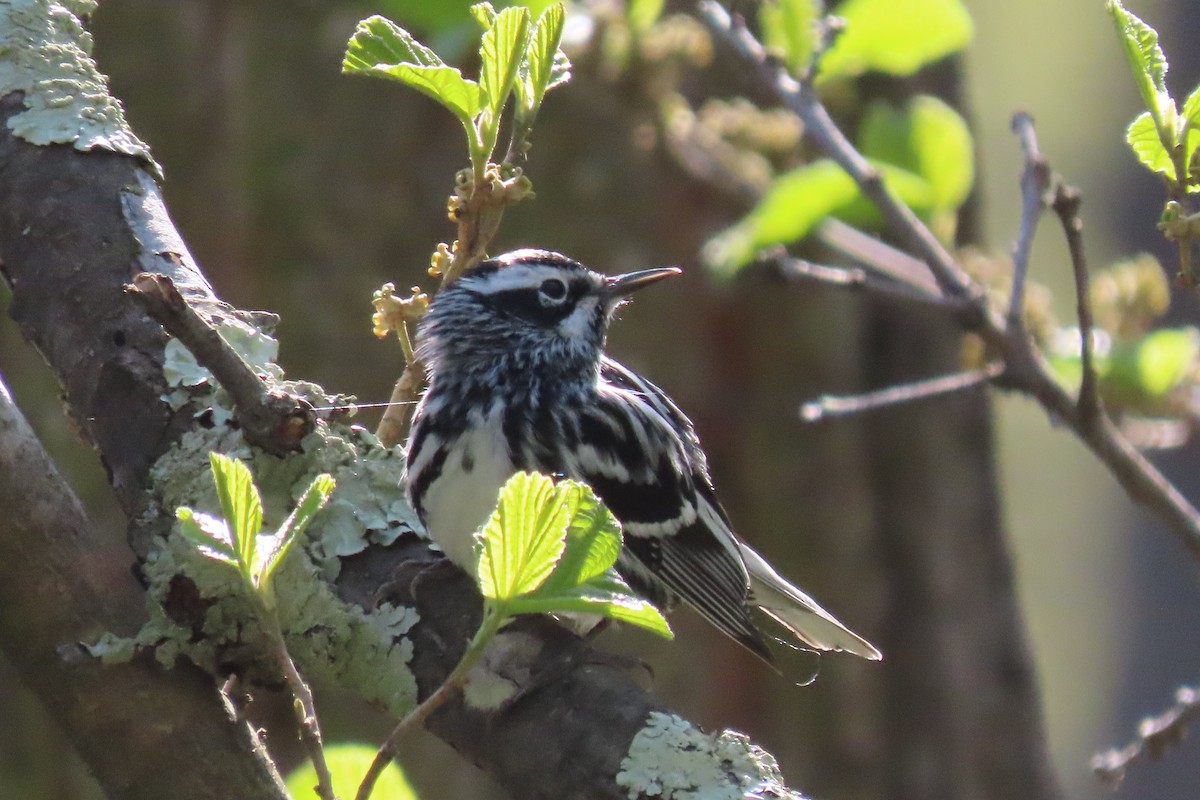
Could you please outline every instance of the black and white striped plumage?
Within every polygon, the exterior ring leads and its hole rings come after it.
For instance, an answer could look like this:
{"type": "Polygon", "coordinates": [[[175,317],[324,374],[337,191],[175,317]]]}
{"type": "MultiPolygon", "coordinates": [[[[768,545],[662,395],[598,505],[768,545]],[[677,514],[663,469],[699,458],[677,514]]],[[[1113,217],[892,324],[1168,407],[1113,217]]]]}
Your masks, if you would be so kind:
{"type": "Polygon", "coordinates": [[[407,454],[408,499],[446,556],[469,570],[474,564],[473,535],[493,510],[499,489],[512,474],[523,469],[563,475],[588,483],[622,523],[625,543],[617,568],[636,591],[664,607],[681,597],[719,629],[768,662],[774,660],[749,608],[760,607],[806,646],[819,650],[844,650],[874,660],[880,653],[780,576],[760,556],[737,537],[714,493],[704,454],[689,420],[661,390],[603,354],[605,335],[614,310],[634,290],[679,271],[669,268],[607,277],[557,253],[523,249],[489,260],[438,293],[418,329],[417,354],[429,369],[430,384],[414,416],[407,454]]]}

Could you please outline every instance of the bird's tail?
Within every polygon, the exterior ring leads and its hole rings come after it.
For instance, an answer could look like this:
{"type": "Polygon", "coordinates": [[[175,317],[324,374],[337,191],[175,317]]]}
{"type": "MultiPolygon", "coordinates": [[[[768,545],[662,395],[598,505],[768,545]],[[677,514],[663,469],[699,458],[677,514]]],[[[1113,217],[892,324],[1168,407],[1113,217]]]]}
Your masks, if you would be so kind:
{"type": "Polygon", "coordinates": [[[749,601],[784,627],[807,646],[819,651],[846,651],[870,660],[881,660],[881,652],[863,638],[851,631],[805,593],[780,576],[761,555],[744,543],[739,542],[743,558],[751,583],[749,601]]]}

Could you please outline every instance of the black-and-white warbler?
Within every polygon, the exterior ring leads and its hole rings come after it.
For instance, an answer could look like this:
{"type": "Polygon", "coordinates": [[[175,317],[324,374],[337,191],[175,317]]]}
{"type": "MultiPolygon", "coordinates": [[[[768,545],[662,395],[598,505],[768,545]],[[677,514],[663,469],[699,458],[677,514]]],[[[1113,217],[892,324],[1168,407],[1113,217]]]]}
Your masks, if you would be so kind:
{"type": "Polygon", "coordinates": [[[881,653],[786,580],[735,534],[714,492],[705,457],[690,421],[661,390],[603,354],[607,329],[615,309],[634,291],[680,271],[674,268],[651,269],[608,278],[564,256],[542,250],[520,250],[483,262],[437,294],[418,329],[417,354],[429,370],[429,386],[415,414],[407,451],[407,495],[432,537],[450,559],[469,570],[475,563],[473,536],[492,512],[500,488],[514,472],[529,469],[586,481],[622,523],[625,544],[616,568],[634,590],[664,608],[680,597],[731,638],[771,664],[773,656],[749,609],[757,606],[811,649],[847,651],[874,660],[881,653]]]}

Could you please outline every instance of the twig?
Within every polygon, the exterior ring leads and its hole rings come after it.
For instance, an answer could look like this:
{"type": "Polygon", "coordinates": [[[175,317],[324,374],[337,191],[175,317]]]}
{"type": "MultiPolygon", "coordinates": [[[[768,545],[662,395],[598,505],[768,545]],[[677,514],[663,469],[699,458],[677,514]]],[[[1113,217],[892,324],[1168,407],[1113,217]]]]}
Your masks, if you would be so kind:
{"type": "Polygon", "coordinates": [[[1110,471],[1131,497],[1159,516],[1195,556],[1200,559],[1200,512],[1132,446],[1106,414],[1099,413],[1090,418],[1083,415],[1075,399],[1062,388],[1050,366],[1022,330],[1010,335],[1004,320],[988,307],[984,289],[967,274],[916,215],[887,189],[880,176],[837,128],[810,85],[799,83],[766,56],[762,46],[740,22],[736,25],[725,10],[712,0],[700,0],[697,11],[704,22],[754,69],[756,79],[803,119],[806,132],[833,161],[844,168],[892,229],[927,266],[947,296],[964,300],[969,310],[961,318],[965,327],[976,332],[991,350],[1002,359],[1006,369],[995,383],[1020,391],[1036,399],[1050,415],[1072,429],[1110,471]]]}
{"type": "Polygon", "coordinates": [[[887,388],[879,391],[851,396],[823,396],[801,406],[800,415],[803,421],[810,423],[833,417],[845,416],[957,392],[987,383],[995,379],[1003,372],[1004,366],[998,363],[984,368],[966,371],[887,388]]]}
{"type": "Polygon", "coordinates": [[[1046,194],[1050,184],[1050,166],[1039,150],[1032,116],[1025,112],[1019,112],[1012,117],[1011,126],[1019,141],[1024,157],[1024,166],[1020,181],[1022,201],[1022,210],[1017,240],[1013,247],[1013,275],[1007,320],[1010,330],[1023,330],[1023,313],[1026,281],[1034,236],[1041,215],[1046,205],[1046,194]]]}
{"type": "Polygon", "coordinates": [[[273,654],[295,700],[294,709],[300,728],[300,735],[314,767],[317,779],[316,794],[323,800],[338,800],[333,788],[332,777],[324,756],[323,741],[311,689],[296,667],[288,651],[277,615],[273,609],[264,609],[264,619],[269,630],[273,654]]]}
{"type": "Polygon", "coordinates": [[[805,281],[865,292],[876,295],[942,307],[950,306],[948,302],[923,290],[883,277],[864,268],[829,266],[802,259],[781,255],[766,262],[780,274],[789,279],[805,281]]]}
{"type": "Polygon", "coordinates": [[[1142,720],[1138,727],[1137,737],[1127,745],[1119,749],[1114,748],[1094,756],[1091,761],[1092,770],[1108,788],[1115,789],[1121,784],[1130,766],[1147,758],[1158,759],[1184,739],[1188,724],[1200,714],[1200,690],[1193,687],[1181,686],[1176,691],[1174,704],[1156,717],[1149,717],[1142,720]]]}
{"type": "Polygon", "coordinates": [[[932,276],[926,264],[883,241],[837,219],[830,217],[821,223],[817,231],[817,236],[823,244],[870,269],[922,292],[946,300],[945,296],[936,280],[932,276]]]}
{"type": "Polygon", "coordinates": [[[276,391],[270,391],[236,351],[229,346],[215,329],[186,302],[169,276],[155,273],[139,273],[126,288],[127,293],[139,301],[150,315],[183,344],[201,365],[208,369],[231,397],[247,441],[274,455],[281,455],[298,450],[302,439],[314,429],[315,417],[307,401],[276,391]]]}
{"type": "Polygon", "coordinates": [[[1082,200],[1080,192],[1075,188],[1058,181],[1051,206],[1060,220],[1067,243],[1075,282],[1077,314],[1081,343],[1081,380],[1077,402],[1081,418],[1087,424],[1099,414],[1100,404],[1093,354],[1093,331],[1094,325],[1090,294],[1089,277],[1082,235],[1082,221],[1078,213],[1082,200]]]}

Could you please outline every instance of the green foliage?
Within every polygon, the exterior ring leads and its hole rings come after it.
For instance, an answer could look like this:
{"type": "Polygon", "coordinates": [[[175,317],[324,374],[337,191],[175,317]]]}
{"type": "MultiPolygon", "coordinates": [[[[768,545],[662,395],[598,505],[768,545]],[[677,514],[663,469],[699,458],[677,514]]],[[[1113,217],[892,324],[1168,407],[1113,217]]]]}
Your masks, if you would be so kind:
{"type": "MultiPolygon", "coordinates": [[[[370,745],[355,743],[337,743],[324,748],[326,762],[333,777],[333,789],[338,797],[348,799],[356,796],[359,781],[371,765],[376,755],[376,748],[370,745]]],[[[418,796],[411,786],[403,772],[394,761],[390,761],[378,778],[372,793],[373,800],[418,800],[418,796]]],[[[286,777],[286,787],[293,800],[309,800],[317,797],[314,787],[317,783],[316,771],[310,762],[305,762],[286,777]]]]}
{"type": "Polygon", "coordinates": [[[647,30],[660,18],[665,4],[664,0],[627,0],[627,17],[631,27],[634,31],[643,32],[647,30]]]}
{"type": "Polygon", "coordinates": [[[1195,237],[1191,217],[1179,204],[1187,194],[1200,191],[1200,86],[1193,90],[1185,100],[1181,112],[1166,86],[1167,60],[1158,43],[1158,34],[1153,28],[1124,8],[1118,0],[1107,0],[1107,7],[1130,66],[1133,77],[1146,110],[1131,123],[1126,132],[1126,140],[1138,160],[1148,169],[1165,177],[1168,188],[1168,200],[1160,226],[1167,238],[1179,242],[1180,264],[1179,278],[1192,286],[1196,281],[1190,257],[1192,241],[1195,237]],[[1179,219],[1187,224],[1175,224],[1179,219]]]}
{"type": "MultiPolygon", "coordinates": [[[[878,101],[867,108],[859,134],[858,148],[880,170],[889,189],[926,220],[956,210],[967,197],[973,184],[973,141],[965,121],[945,103],[930,96],[917,96],[902,110],[878,101]]],[[[828,215],[860,226],[879,226],[879,215],[849,176],[830,160],[820,159],[775,178],[757,206],[744,218],[709,242],[704,254],[707,264],[719,274],[730,277],[767,247],[798,242],[813,232],[828,215]]]]}
{"type": "Polygon", "coordinates": [[[783,56],[784,62],[793,74],[802,74],[810,65],[817,46],[817,25],[821,9],[820,0],[778,0],[778,2],[765,2],[760,5],[759,16],[764,45],[783,56]]]}
{"type": "Polygon", "coordinates": [[[478,536],[479,557],[477,572],[485,603],[485,618],[492,618],[497,628],[505,618],[521,614],[581,612],[609,617],[640,626],[665,637],[672,636],[665,619],[651,604],[635,596],[613,568],[621,548],[620,525],[587,485],[572,481],[555,482],[545,475],[521,472],[513,476],[501,490],[497,508],[478,536]]]}
{"type": "Polygon", "coordinates": [[[224,520],[187,507],[177,509],[181,533],[204,556],[230,565],[237,569],[245,583],[269,605],[273,604],[269,581],[300,535],[315,515],[325,504],[334,488],[334,480],[328,473],[317,476],[303,494],[296,507],[274,534],[262,534],[262,501],[250,471],[242,461],[211,452],[210,460],[213,477],[224,520]]]}
{"type": "Polygon", "coordinates": [[[476,180],[481,181],[496,148],[501,117],[514,89],[517,96],[516,126],[521,137],[527,136],[546,91],[569,77],[569,62],[559,48],[565,12],[559,3],[547,6],[534,23],[529,8],[523,5],[511,6],[498,12],[487,2],[471,6],[471,14],[484,29],[480,49],[480,73],[478,81],[464,77],[459,69],[445,64],[435,53],[394,22],[377,15],[361,21],[348,44],[343,63],[344,73],[369,75],[397,81],[431,97],[452,112],[465,128],[470,158],[476,180]]]}
{"type": "MultiPolygon", "coordinates": [[[[1114,342],[1110,347],[1095,354],[1094,362],[1100,391],[1108,403],[1128,414],[1155,416],[1169,412],[1162,402],[1175,391],[1193,385],[1200,352],[1200,329],[1190,327],[1159,329],[1132,340],[1114,342]]],[[[1051,363],[1063,384],[1074,390],[1080,383],[1082,369],[1077,347],[1070,352],[1051,354],[1051,363]]]]}
{"type": "MultiPolygon", "coordinates": [[[[843,31],[818,61],[818,81],[826,81],[857,76],[871,70],[902,76],[912,75],[924,66],[960,50],[968,44],[973,34],[972,20],[960,0],[846,0],[833,10],[845,23],[843,31]]],[[[789,53],[788,64],[794,58],[789,53]]]]}

